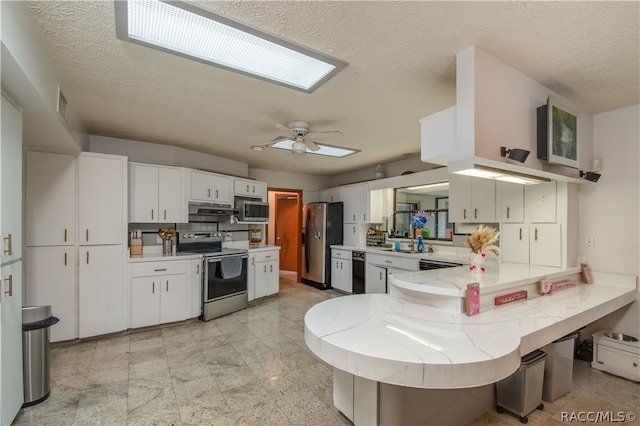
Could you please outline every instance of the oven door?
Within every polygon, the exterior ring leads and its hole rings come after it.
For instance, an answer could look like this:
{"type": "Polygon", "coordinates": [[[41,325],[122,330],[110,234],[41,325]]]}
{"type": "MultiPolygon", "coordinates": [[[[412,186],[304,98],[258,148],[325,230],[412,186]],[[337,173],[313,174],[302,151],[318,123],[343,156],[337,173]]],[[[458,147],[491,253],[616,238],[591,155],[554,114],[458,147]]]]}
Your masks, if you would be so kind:
{"type": "Polygon", "coordinates": [[[204,268],[203,297],[204,303],[238,294],[247,292],[247,260],[248,256],[245,254],[233,255],[204,258],[203,263],[204,268]]]}

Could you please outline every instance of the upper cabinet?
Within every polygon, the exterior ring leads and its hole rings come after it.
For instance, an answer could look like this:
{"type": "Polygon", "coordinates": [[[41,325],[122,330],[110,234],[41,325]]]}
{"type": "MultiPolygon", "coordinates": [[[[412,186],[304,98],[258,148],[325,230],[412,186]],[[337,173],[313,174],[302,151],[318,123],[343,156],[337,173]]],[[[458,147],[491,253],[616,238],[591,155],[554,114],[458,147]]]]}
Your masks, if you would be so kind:
{"type": "Polygon", "coordinates": [[[69,154],[57,154],[45,152],[26,151],[26,180],[25,184],[26,210],[25,216],[26,220],[25,231],[27,246],[69,246],[75,244],[76,220],[76,157],[69,154]]]}
{"type": "Polygon", "coordinates": [[[209,202],[219,204],[232,204],[231,187],[233,185],[231,177],[207,172],[191,170],[191,183],[190,200],[194,201],[209,202]]]}
{"type": "Polygon", "coordinates": [[[342,195],[344,206],[344,212],[343,219],[344,223],[370,223],[371,221],[369,213],[369,185],[366,183],[360,184],[342,187],[342,195]]]}
{"type": "Polygon", "coordinates": [[[383,223],[385,218],[391,218],[393,215],[393,210],[394,188],[385,188],[383,189],[371,190],[369,193],[369,211],[370,217],[369,219],[371,223],[383,223]]]}
{"type": "Polygon", "coordinates": [[[343,201],[342,188],[340,187],[331,188],[325,189],[320,191],[320,201],[325,202],[339,202],[343,201]]]}
{"type": "Polygon", "coordinates": [[[176,167],[160,166],[145,164],[130,163],[129,168],[129,222],[154,223],[184,223],[188,221],[186,205],[183,201],[182,192],[182,177],[181,170],[176,167]]]}
{"type": "Polygon", "coordinates": [[[499,205],[501,207],[497,219],[505,223],[522,223],[524,220],[524,185],[514,183],[498,181],[496,184],[496,191],[500,200],[499,205]]]}
{"type": "Polygon", "coordinates": [[[234,195],[243,197],[258,198],[263,199],[261,200],[266,201],[267,197],[267,184],[264,182],[260,182],[252,180],[234,178],[234,195]]]}
{"type": "Polygon", "coordinates": [[[495,206],[495,181],[488,179],[478,178],[462,175],[454,174],[450,174],[449,199],[449,221],[455,223],[490,223],[496,221],[495,206]]]}
{"type": "Polygon", "coordinates": [[[126,157],[98,154],[82,153],[78,159],[78,201],[79,205],[78,216],[79,245],[120,244],[124,242],[126,219],[126,200],[127,162],[126,157]]]}
{"type": "Polygon", "coordinates": [[[527,185],[524,190],[527,221],[534,223],[556,223],[556,218],[557,202],[556,197],[557,193],[556,184],[556,180],[551,182],[533,185],[527,185]]]}

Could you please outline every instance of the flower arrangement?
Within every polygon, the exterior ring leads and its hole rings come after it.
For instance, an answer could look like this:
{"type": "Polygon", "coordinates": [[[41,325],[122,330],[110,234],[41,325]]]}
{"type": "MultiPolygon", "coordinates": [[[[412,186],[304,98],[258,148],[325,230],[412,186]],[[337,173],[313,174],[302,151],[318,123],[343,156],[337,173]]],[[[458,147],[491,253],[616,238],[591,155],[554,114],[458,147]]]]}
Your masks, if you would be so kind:
{"type": "Polygon", "coordinates": [[[470,248],[473,253],[489,253],[499,259],[501,253],[500,248],[493,244],[499,239],[499,233],[495,228],[483,225],[479,225],[477,229],[470,235],[465,238],[465,245],[470,248]]]}
{"type": "Polygon", "coordinates": [[[427,218],[426,214],[424,210],[420,210],[413,214],[411,221],[411,225],[416,228],[423,228],[426,222],[427,222],[427,218]]]}

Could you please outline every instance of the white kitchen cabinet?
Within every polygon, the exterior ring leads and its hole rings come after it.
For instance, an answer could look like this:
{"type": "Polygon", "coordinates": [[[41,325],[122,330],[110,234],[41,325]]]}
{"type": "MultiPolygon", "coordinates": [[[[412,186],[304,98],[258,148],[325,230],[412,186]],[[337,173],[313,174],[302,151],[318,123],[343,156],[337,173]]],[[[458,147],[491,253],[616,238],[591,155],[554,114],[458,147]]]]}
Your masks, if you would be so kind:
{"type": "Polygon", "coordinates": [[[279,248],[272,249],[274,250],[259,251],[254,254],[255,262],[251,265],[254,271],[254,277],[253,281],[254,285],[254,298],[256,299],[270,295],[277,294],[279,291],[279,248]]]}
{"type": "Polygon", "coordinates": [[[52,342],[71,340],[77,338],[78,317],[78,306],[76,298],[76,285],[75,274],[77,262],[76,257],[76,247],[62,246],[47,246],[43,247],[27,247],[26,252],[26,280],[29,284],[25,291],[26,304],[32,306],[51,305],[52,315],[61,320],[50,328],[50,338],[52,342]]]}
{"type": "Polygon", "coordinates": [[[0,162],[0,188],[2,199],[0,210],[0,226],[2,241],[1,259],[0,264],[4,264],[22,258],[22,163],[22,112],[2,95],[1,133],[0,162]]]}
{"type": "Polygon", "coordinates": [[[207,172],[193,170],[191,173],[191,200],[230,205],[232,201],[231,192],[232,178],[225,176],[207,172]]]}
{"type": "Polygon", "coordinates": [[[348,246],[357,247],[361,246],[360,241],[360,234],[359,236],[360,225],[355,224],[345,223],[343,229],[343,245],[348,246]]]}
{"type": "Polygon", "coordinates": [[[66,154],[26,151],[25,209],[25,230],[27,246],[50,246],[75,245],[76,219],[76,156],[66,154]]]}
{"type": "Polygon", "coordinates": [[[387,272],[386,268],[385,268],[370,264],[367,264],[365,268],[365,293],[387,293],[387,272]]]}
{"type": "Polygon", "coordinates": [[[187,283],[189,261],[184,261],[173,260],[161,262],[137,262],[129,265],[131,301],[131,327],[135,328],[186,320],[188,316],[188,296],[187,283]]]}
{"type": "Polygon", "coordinates": [[[105,245],[101,246],[79,246],[79,288],[78,292],[79,298],[79,337],[83,338],[121,331],[125,329],[124,324],[124,283],[125,247],[121,245],[105,245]]]}
{"type": "Polygon", "coordinates": [[[248,301],[251,301],[255,299],[255,277],[256,275],[255,254],[250,251],[248,255],[247,266],[247,287],[248,301]]]}
{"type": "Polygon", "coordinates": [[[456,174],[450,174],[449,197],[449,210],[450,222],[457,223],[491,223],[496,221],[495,206],[495,180],[479,178],[456,174]]]}
{"type": "Polygon", "coordinates": [[[126,221],[127,158],[118,156],[87,153],[81,153],[78,159],[78,200],[79,204],[78,219],[79,245],[120,244],[124,244],[126,221]]]}
{"type": "Polygon", "coordinates": [[[352,274],[352,253],[350,250],[338,249],[331,249],[331,285],[334,289],[348,293],[353,293],[352,274]]]}
{"type": "Polygon", "coordinates": [[[342,188],[340,187],[331,188],[325,189],[320,191],[320,201],[325,202],[339,202],[343,201],[342,188]]]}
{"type": "Polygon", "coordinates": [[[23,404],[23,379],[22,326],[22,262],[18,261],[2,267],[0,271],[0,295],[2,302],[0,306],[0,325],[1,329],[0,338],[0,380],[1,392],[0,399],[1,425],[10,425],[23,404]]]}
{"type": "Polygon", "coordinates": [[[202,263],[202,258],[189,260],[188,263],[189,267],[187,271],[187,290],[188,310],[188,318],[195,318],[200,316],[202,312],[202,277],[201,273],[202,263]]]}
{"type": "Polygon", "coordinates": [[[369,185],[366,183],[360,184],[342,187],[342,194],[344,206],[343,221],[345,223],[370,223],[369,204],[369,185]]]}
{"type": "Polygon", "coordinates": [[[394,212],[393,200],[394,192],[393,188],[385,188],[383,189],[371,190],[369,193],[369,207],[370,221],[371,223],[382,224],[385,219],[391,219],[394,212]]]}
{"type": "Polygon", "coordinates": [[[562,247],[561,224],[544,224],[537,223],[535,224],[530,224],[529,237],[529,264],[557,267],[561,267],[562,263],[562,247]]]}
{"type": "Polygon", "coordinates": [[[552,223],[556,222],[557,192],[555,180],[550,182],[532,185],[526,185],[524,189],[525,196],[526,220],[533,223],[552,223]]]}
{"type": "Polygon", "coordinates": [[[500,246],[502,254],[501,253],[502,261],[529,264],[529,224],[521,224],[507,223],[502,225],[500,232],[500,246]]]}
{"type": "Polygon", "coordinates": [[[186,205],[183,201],[181,180],[182,174],[180,168],[131,163],[129,167],[129,222],[138,223],[184,223],[188,222],[186,205]]]}
{"type": "Polygon", "coordinates": [[[499,195],[501,209],[497,219],[503,223],[522,223],[524,220],[524,185],[507,182],[498,181],[496,184],[496,190],[499,195]]]}
{"type": "Polygon", "coordinates": [[[260,182],[252,180],[235,178],[234,181],[234,195],[244,197],[255,198],[259,198],[266,202],[267,196],[267,184],[264,182],[260,182]]]}
{"type": "Polygon", "coordinates": [[[419,270],[419,261],[417,257],[396,256],[377,253],[367,253],[366,258],[366,265],[375,265],[384,267],[389,269],[393,269],[411,271],[415,271],[419,270]]]}

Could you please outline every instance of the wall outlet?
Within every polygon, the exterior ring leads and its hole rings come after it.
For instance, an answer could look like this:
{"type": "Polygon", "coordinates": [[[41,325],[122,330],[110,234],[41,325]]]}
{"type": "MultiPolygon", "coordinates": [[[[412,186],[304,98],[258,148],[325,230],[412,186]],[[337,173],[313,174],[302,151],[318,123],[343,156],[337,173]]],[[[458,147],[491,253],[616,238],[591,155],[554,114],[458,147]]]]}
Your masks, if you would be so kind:
{"type": "Polygon", "coordinates": [[[585,244],[587,248],[594,248],[594,237],[592,236],[586,236],[585,239],[585,244]]]}

